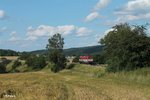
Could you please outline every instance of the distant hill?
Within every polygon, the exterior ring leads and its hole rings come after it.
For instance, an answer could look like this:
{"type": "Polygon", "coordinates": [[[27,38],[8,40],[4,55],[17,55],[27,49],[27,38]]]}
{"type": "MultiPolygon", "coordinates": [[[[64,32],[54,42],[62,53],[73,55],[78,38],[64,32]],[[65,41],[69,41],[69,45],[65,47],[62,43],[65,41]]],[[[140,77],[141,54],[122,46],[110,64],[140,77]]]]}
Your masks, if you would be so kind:
{"type": "Polygon", "coordinates": [[[8,50],[0,49],[0,56],[18,56],[19,52],[17,52],[12,50],[6,49],[8,50]]]}
{"type": "MultiPolygon", "coordinates": [[[[64,49],[64,52],[66,56],[79,55],[91,55],[98,54],[102,51],[103,47],[104,46],[97,45],[95,46],[82,47],[74,48],[64,49]]],[[[17,52],[12,50],[7,49],[9,50],[0,49],[0,56],[19,56],[17,55],[21,54],[21,52],[17,52]]],[[[36,50],[34,51],[28,52],[26,53],[39,54],[46,54],[47,52],[47,50],[36,50]]]]}
{"type": "MultiPolygon", "coordinates": [[[[97,45],[95,46],[82,47],[74,48],[64,49],[64,51],[65,55],[69,56],[76,55],[91,55],[98,54],[102,51],[103,47],[104,46],[97,45]]],[[[33,51],[30,53],[37,54],[46,54],[47,52],[47,50],[35,50],[37,51],[33,51]]]]}

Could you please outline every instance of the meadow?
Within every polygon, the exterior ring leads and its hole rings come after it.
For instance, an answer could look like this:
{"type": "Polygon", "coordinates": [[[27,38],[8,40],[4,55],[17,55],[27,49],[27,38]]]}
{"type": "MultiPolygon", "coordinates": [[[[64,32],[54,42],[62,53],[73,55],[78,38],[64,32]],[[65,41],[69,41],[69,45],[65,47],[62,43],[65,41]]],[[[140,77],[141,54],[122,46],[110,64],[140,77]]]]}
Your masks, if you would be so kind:
{"type": "Polygon", "coordinates": [[[75,64],[75,65],[72,69],[68,70],[67,69],[62,71],[58,73],[54,73],[50,71],[49,66],[46,67],[40,71],[32,72],[11,73],[5,74],[0,74],[0,96],[2,100],[150,100],[150,68],[146,68],[140,69],[133,71],[128,72],[106,73],[105,70],[105,65],[94,66],[81,64],[75,64]],[[13,97],[8,97],[5,95],[13,95],[13,97]]]}

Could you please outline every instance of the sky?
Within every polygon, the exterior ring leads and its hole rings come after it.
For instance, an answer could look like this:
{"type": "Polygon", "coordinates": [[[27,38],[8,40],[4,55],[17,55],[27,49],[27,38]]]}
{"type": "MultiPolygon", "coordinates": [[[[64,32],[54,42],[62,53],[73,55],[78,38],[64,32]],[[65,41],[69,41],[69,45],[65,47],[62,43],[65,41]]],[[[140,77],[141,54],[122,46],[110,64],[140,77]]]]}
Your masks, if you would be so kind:
{"type": "MultiPolygon", "coordinates": [[[[44,49],[48,43],[48,39],[57,33],[61,33],[64,38],[65,43],[64,48],[80,47],[98,45],[98,41],[106,35],[110,31],[111,31],[113,26],[117,24],[126,22],[133,25],[142,25],[148,23],[150,20],[150,0],[0,0],[0,49],[10,49],[18,51],[30,51],[44,49]]],[[[148,28],[147,33],[150,33],[150,28],[148,28]]]]}

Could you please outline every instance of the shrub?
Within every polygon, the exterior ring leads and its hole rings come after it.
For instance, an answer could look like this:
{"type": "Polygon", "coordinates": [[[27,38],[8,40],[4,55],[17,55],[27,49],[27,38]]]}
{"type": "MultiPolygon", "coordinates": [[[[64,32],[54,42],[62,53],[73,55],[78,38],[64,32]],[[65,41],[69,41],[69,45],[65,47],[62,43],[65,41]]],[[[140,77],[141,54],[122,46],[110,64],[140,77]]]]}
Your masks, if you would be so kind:
{"type": "Polygon", "coordinates": [[[51,69],[51,71],[58,72],[59,72],[59,71],[64,69],[66,65],[66,60],[65,56],[62,52],[58,51],[53,51],[50,55],[49,60],[50,58],[50,62],[54,63],[54,65],[51,69]],[[54,69],[54,67],[55,67],[55,68],[54,69]]]}
{"type": "Polygon", "coordinates": [[[51,71],[55,73],[59,71],[59,65],[55,64],[52,66],[51,67],[51,71]]]}
{"type": "Polygon", "coordinates": [[[31,55],[31,54],[26,52],[22,52],[19,57],[20,60],[27,60],[31,55]]]}
{"type": "Polygon", "coordinates": [[[76,56],[73,60],[72,62],[76,62],[75,63],[79,62],[79,56],[76,56]]]}
{"type": "Polygon", "coordinates": [[[5,58],[1,58],[1,59],[0,62],[1,60],[0,65],[0,73],[6,73],[6,68],[7,64],[8,64],[12,61],[5,58]]]}
{"type": "Polygon", "coordinates": [[[21,65],[21,62],[19,60],[15,60],[12,66],[12,69],[17,69],[15,68],[21,65]]]}
{"type": "Polygon", "coordinates": [[[95,64],[104,64],[105,62],[104,57],[105,56],[101,54],[99,55],[94,55],[93,58],[95,64]]]}
{"type": "Polygon", "coordinates": [[[44,68],[46,66],[46,62],[45,57],[41,56],[38,57],[34,55],[30,56],[26,61],[26,64],[30,67],[34,68],[32,69],[37,69],[38,70],[44,68]]]}
{"type": "Polygon", "coordinates": [[[0,73],[5,73],[6,71],[6,66],[2,63],[0,63],[0,73]]]}
{"type": "Polygon", "coordinates": [[[7,63],[8,65],[11,61],[12,60],[8,60],[7,58],[1,58],[1,60],[0,60],[3,65],[6,66],[7,66],[7,63]]]}
{"type": "Polygon", "coordinates": [[[68,64],[66,67],[66,69],[71,69],[76,65],[72,63],[73,64],[68,64]]]}

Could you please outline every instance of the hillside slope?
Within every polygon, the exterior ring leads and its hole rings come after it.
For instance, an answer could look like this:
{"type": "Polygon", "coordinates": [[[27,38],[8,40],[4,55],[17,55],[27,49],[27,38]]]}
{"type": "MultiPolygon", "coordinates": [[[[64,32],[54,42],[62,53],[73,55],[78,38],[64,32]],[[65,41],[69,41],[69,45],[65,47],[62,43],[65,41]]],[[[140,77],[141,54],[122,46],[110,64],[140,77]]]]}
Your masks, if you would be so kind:
{"type": "MultiPolygon", "coordinates": [[[[104,46],[96,45],[98,46],[94,46],[84,47],[74,48],[64,49],[64,51],[65,55],[69,56],[76,55],[89,55],[98,54],[102,51],[103,47],[104,46]]],[[[37,54],[44,54],[48,52],[45,50],[35,50],[37,51],[33,51],[30,53],[37,54]]]]}
{"type": "MultiPolygon", "coordinates": [[[[129,76],[131,79],[126,78],[126,75],[122,73],[106,75],[104,75],[104,68],[99,66],[95,67],[88,65],[81,65],[77,64],[72,70],[65,70],[61,72],[56,74],[49,71],[45,71],[33,72],[26,73],[6,74],[1,74],[0,77],[0,95],[4,100],[8,98],[1,94],[6,94],[10,93],[15,97],[12,97],[16,100],[69,100],[150,100],[150,83],[149,85],[150,77],[149,79],[150,74],[145,75],[141,73],[141,70],[139,71],[134,71],[136,72],[140,72],[136,74],[142,76],[138,77],[138,75],[137,77],[139,81],[134,81],[134,77],[129,76]],[[143,81],[141,80],[146,81],[145,83],[141,82],[143,81]],[[99,78],[96,77],[98,74],[99,78]],[[123,76],[121,78],[120,74],[123,76]]],[[[150,69],[143,69],[142,73],[144,71],[150,70],[150,69]]],[[[128,74],[127,72],[127,76],[128,78],[128,74]]],[[[134,75],[133,73],[132,76],[134,75]]]]}
{"type": "Polygon", "coordinates": [[[0,56],[18,56],[19,52],[17,52],[13,50],[8,50],[10,49],[6,50],[4,49],[0,49],[0,56]]]}

